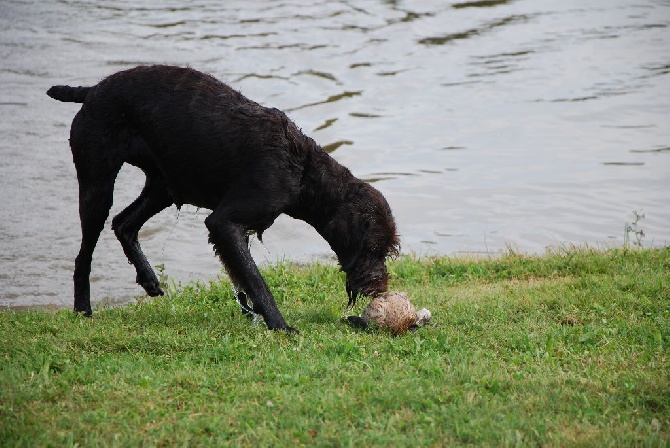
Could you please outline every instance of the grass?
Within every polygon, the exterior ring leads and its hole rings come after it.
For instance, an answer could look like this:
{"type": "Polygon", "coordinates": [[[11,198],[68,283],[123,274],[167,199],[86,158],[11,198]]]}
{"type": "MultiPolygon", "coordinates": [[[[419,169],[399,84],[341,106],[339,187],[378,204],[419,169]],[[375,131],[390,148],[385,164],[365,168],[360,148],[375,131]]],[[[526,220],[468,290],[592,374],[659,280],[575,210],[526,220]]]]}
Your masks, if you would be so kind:
{"type": "Polygon", "coordinates": [[[342,274],[332,266],[279,264],[263,271],[288,322],[302,331],[297,337],[268,331],[261,325],[254,327],[240,315],[227,282],[173,288],[167,297],[112,309],[99,309],[91,320],[66,311],[0,312],[0,446],[446,446],[669,446],[670,437],[670,248],[597,251],[581,248],[536,257],[510,254],[494,259],[441,258],[418,260],[407,257],[391,262],[392,289],[408,291],[417,306],[432,310],[433,324],[398,338],[382,330],[362,331],[347,326],[340,319],[346,301],[342,274]]]}

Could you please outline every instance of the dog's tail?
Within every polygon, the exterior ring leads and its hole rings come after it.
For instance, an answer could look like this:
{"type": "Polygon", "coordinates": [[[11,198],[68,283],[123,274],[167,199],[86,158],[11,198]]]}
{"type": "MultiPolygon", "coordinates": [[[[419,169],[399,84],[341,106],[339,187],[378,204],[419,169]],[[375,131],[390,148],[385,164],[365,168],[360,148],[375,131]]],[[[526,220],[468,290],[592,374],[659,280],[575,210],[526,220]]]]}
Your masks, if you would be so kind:
{"type": "Polygon", "coordinates": [[[66,102],[83,103],[92,87],[82,87],[60,86],[53,86],[47,91],[47,95],[54,99],[58,100],[62,102],[66,102]]]}

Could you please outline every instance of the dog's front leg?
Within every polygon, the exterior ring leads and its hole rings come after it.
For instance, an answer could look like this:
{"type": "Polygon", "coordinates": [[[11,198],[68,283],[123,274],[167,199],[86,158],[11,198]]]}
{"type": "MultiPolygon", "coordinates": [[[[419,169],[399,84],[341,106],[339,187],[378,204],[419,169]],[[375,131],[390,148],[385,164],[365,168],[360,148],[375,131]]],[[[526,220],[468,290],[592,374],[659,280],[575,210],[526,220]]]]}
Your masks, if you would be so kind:
{"type": "Polygon", "coordinates": [[[244,225],[231,221],[225,212],[218,210],[206,218],[205,223],[210,233],[210,241],[214,246],[214,250],[219,256],[234,284],[242,288],[253,302],[253,311],[263,316],[265,322],[268,328],[274,330],[284,330],[288,332],[298,332],[293,328],[288,326],[279,310],[269,289],[262,277],[252,257],[246,242],[246,229],[244,225]]]}

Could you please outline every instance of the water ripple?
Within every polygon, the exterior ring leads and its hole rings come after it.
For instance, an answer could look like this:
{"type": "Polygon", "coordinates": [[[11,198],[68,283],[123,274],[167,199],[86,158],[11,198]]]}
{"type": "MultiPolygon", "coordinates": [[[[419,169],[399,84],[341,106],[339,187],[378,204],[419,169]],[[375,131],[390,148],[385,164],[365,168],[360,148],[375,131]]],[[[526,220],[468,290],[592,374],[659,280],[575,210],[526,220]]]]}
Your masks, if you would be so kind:
{"type": "Polygon", "coordinates": [[[429,46],[438,45],[444,45],[455,41],[473,38],[484,34],[494,30],[494,29],[512,24],[517,24],[527,22],[531,17],[528,15],[514,15],[499,19],[486,23],[482,26],[455,33],[449,33],[444,35],[424,38],[418,40],[418,43],[429,46]]]}
{"type": "Polygon", "coordinates": [[[292,112],[311,107],[330,103],[335,102],[346,99],[361,95],[363,91],[346,91],[339,94],[329,96],[328,98],[324,100],[306,104],[295,107],[294,108],[286,109],[287,112],[292,112]]]}
{"type": "Polygon", "coordinates": [[[475,1],[465,2],[452,4],[452,8],[457,9],[474,8],[472,7],[479,8],[492,7],[499,6],[511,3],[514,0],[479,0],[475,1]]]}

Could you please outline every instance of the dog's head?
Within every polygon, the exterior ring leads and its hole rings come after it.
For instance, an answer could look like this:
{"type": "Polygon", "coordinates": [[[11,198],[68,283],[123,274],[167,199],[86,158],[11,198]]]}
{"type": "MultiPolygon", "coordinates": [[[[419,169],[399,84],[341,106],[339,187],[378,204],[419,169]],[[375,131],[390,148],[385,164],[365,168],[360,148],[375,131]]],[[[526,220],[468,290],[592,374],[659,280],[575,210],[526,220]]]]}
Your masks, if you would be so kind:
{"type": "Polygon", "coordinates": [[[396,232],[396,225],[389,205],[381,193],[367,183],[362,183],[347,205],[353,208],[349,215],[350,219],[349,226],[352,251],[350,259],[342,265],[342,270],[347,274],[346,285],[350,308],[354,305],[359,295],[372,296],[385,292],[388,286],[388,273],[386,265],[386,258],[398,256],[399,250],[399,237],[396,232]]]}

